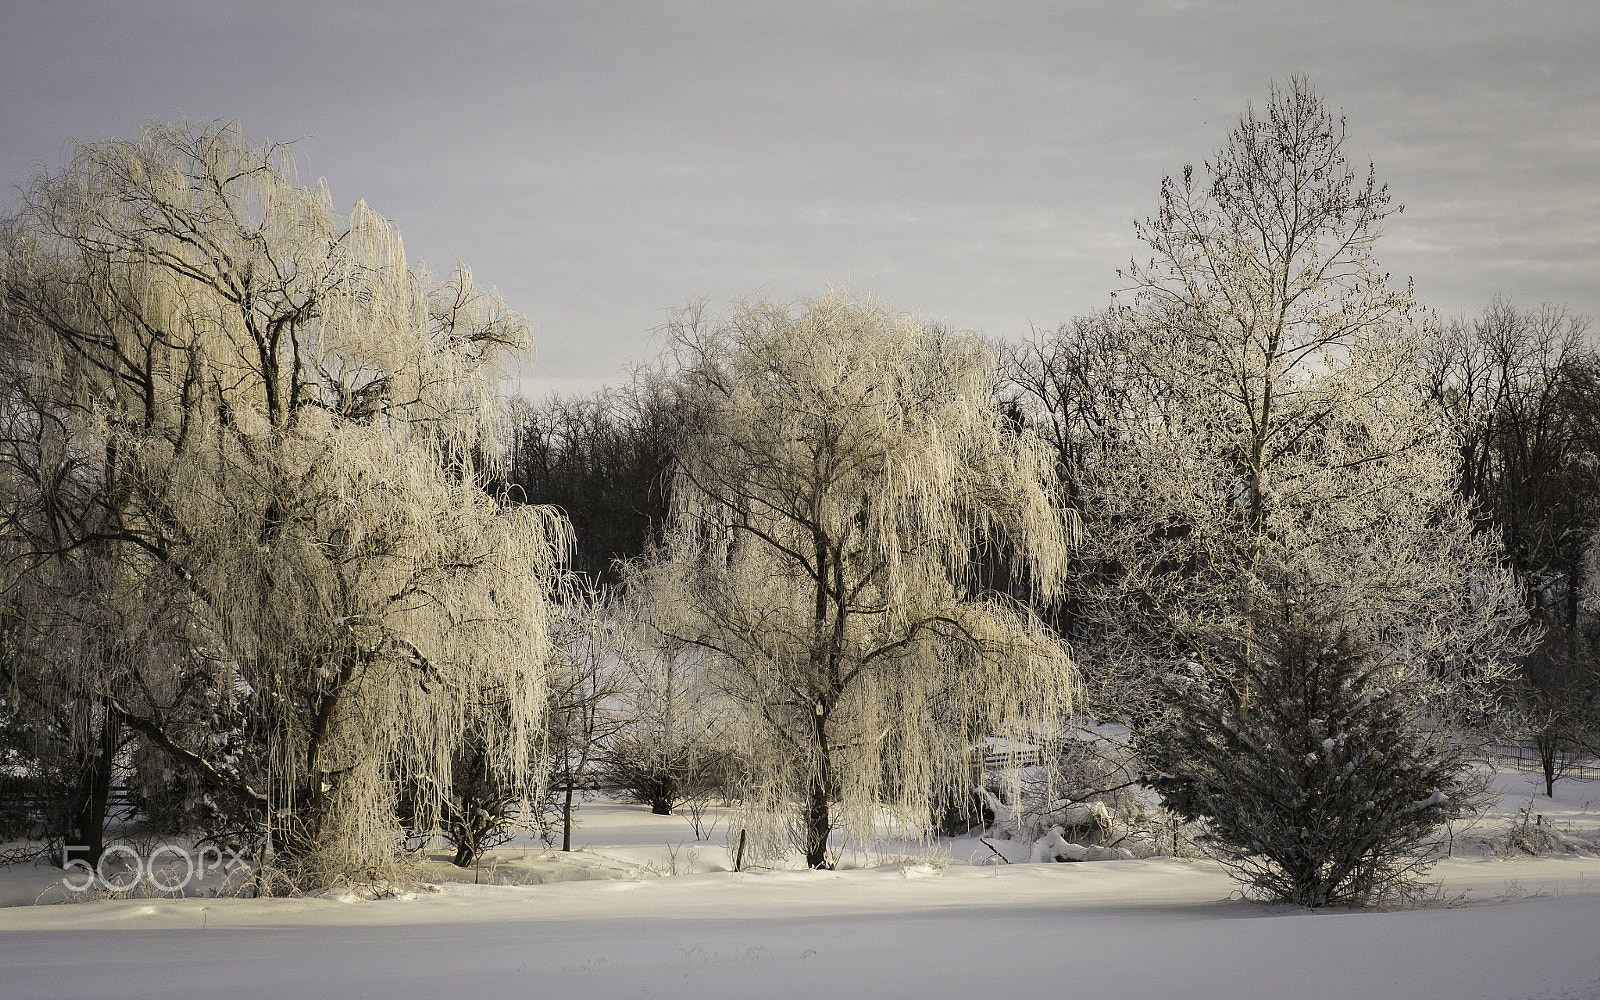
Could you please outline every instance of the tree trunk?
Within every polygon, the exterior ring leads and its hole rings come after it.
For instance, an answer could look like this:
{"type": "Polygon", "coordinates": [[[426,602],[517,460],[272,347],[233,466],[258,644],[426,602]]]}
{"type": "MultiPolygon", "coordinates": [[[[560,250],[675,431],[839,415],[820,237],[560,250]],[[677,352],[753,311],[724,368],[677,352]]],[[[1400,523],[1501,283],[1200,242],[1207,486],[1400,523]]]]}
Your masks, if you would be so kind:
{"type": "Polygon", "coordinates": [[[566,785],[564,794],[563,813],[563,835],[562,852],[570,852],[572,848],[574,784],[570,768],[568,768],[566,774],[566,785]]]}
{"type": "Polygon", "coordinates": [[[819,704],[813,720],[812,733],[813,744],[812,751],[816,756],[816,764],[808,780],[804,818],[804,848],[807,867],[817,869],[827,869],[832,867],[827,855],[828,840],[832,827],[830,807],[832,784],[827,735],[827,714],[819,704]]]}
{"type": "Polygon", "coordinates": [[[827,848],[831,825],[829,796],[825,781],[818,777],[811,780],[805,810],[805,854],[807,867],[817,869],[827,869],[832,867],[827,855],[827,848]]]}
{"type": "Polygon", "coordinates": [[[92,866],[98,864],[105,847],[105,827],[114,767],[114,760],[121,743],[121,727],[115,713],[109,710],[102,710],[98,736],[93,745],[85,748],[77,792],[65,832],[67,860],[84,860],[92,866]]]}

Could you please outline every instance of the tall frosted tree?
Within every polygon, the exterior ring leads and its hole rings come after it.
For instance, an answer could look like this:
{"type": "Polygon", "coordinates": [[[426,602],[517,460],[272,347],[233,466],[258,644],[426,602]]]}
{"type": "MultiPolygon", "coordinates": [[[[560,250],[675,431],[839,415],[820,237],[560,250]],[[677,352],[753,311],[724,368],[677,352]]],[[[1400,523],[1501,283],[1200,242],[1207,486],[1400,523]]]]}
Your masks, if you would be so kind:
{"type": "Polygon", "coordinates": [[[306,871],[352,871],[385,857],[394,838],[394,785],[447,789],[449,760],[469,707],[491,701],[511,706],[477,736],[493,753],[524,762],[537,745],[549,617],[546,584],[571,539],[563,520],[540,508],[502,509],[479,487],[484,462],[504,433],[496,392],[500,371],[528,345],[528,326],[462,270],[442,281],[407,263],[395,228],[361,203],[340,214],[324,185],[297,186],[290,149],[249,143],[236,126],[150,123],[138,139],[79,145],[66,168],[36,176],[0,244],[0,316],[8,406],[3,454],[7,541],[30,599],[22,631],[57,649],[72,697],[91,697],[195,774],[248,826],[270,828],[283,858],[306,871]]]}
{"type": "Polygon", "coordinates": [[[970,791],[971,745],[986,734],[1028,741],[1054,729],[1073,702],[1077,675],[1066,651],[1024,606],[980,586],[980,570],[999,553],[1015,563],[1042,597],[1058,589],[1075,532],[1059,502],[1048,448],[1003,422],[995,398],[995,358],[983,342],[836,292],[789,306],[751,299],[719,318],[693,307],[672,319],[670,356],[684,399],[672,528],[665,555],[640,569],[635,580],[653,595],[657,628],[708,651],[717,684],[743,708],[749,766],[742,817],[757,852],[799,848],[812,868],[832,865],[829,837],[838,830],[847,846],[871,844],[882,807],[914,827],[927,828],[934,800],[946,791],[970,791]]]}
{"type": "MultiPolygon", "coordinates": [[[[1266,109],[1247,111],[1212,161],[1163,182],[1159,213],[1136,228],[1151,255],[1128,270],[1133,298],[1116,316],[1133,330],[1122,389],[1138,397],[1093,457],[1085,488],[1091,538],[1104,573],[1096,594],[1110,658],[1158,678],[1180,661],[1189,664],[1182,690],[1207,692],[1206,712],[1186,710],[1182,691],[1166,691],[1173,713],[1150,717],[1143,743],[1181,811],[1218,820],[1202,796],[1175,794],[1209,765],[1295,796],[1308,790],[1283,775],[1250,772],[1266,759],[1242,753],[1212,723],[1271,744],[1282,706],[1258,702],[1314,689],[1280,676],[1318,662],[1315,636],[1341,636],[1363,682],[1333,689],[1350,704],[1323,706],[1348,718],[1356,741],[1363,687],[1405,692],[1419,710],[1392,711],[1385,725],[1429,725],[1443,753],[1441,722],[1482,711],[1505,664],[1521,609],[1492,539],[1477,533],[1456,492],[1455,470],[1440,415],[1426,402],[1417,355],[1426,319],[1407,290],[1394,289],[1373,257],[1382,222],[1394,208],[1370,169],[1357,175],[1346,154],[1344,126],[1303,79],[1273,90],[1266,109]],[[1212,747],[1216,758],[1203,767],[1193,755],[1197,746],[1212,747]],[[1316,606],[1310,618],[1283,609],[1308,600],[1316,606]]],[[[1337,886],[1304,899],[1343,898],[1337,886]]],[[[1347,837],[1374,834],[1352,823],[1347,837]]]]}
{"type": "MultiPolygon", "coordinates": [[[[1477,537],[1455,493],[1455,469],[1441,416],[1427,401],[1419,362],[1428,320],[1408,290],[1394,290],[1372,256],[1384,219],[1395,208],[1369,169],[1363,180],[1347,162],[1343,126],[1304,79],[1274,90],[1267,109],[1247,111],[1201,179],[1192,167],[1162,185],[1160,211],[1136,228],[1151,257],[1130,267],[1132,301],[1116,313],[1131,375],[1117,382],[1125,394],[1113,432],[1099,432],[1088,506],[1101,530],[1089,536],[1118,568],[1117,593],[1136,602],[1111,616],[1141,630],[1162,656],[1178,656],[1214,640],[1236,645],[1248,657],[1253,609],[1261,582],[1294,565],[1333,585],[1361,590],[1364,620],[1410,650],[1409,660],[1445,679],[1482,675],[1507,627],[1499,601],[1510,591],[1491,539],[1477,537]],[[1483,662],[1464,672],[1472,649],[1483,650],[1483,662]]],[[[1247,707],[1249,687],[1242,682],[1235,696],[1247,707]]]]}

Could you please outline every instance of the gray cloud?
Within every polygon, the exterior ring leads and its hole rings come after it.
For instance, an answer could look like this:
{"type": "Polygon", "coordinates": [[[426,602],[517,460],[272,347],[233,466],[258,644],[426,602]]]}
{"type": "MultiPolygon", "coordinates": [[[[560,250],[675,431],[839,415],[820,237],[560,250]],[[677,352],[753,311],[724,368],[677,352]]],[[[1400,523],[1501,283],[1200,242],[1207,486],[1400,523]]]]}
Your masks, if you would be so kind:
{"type": "Polygon", "coordinates": [[[147,116],[238,117],[254,137],[305,138],[306,175],[325,176],[340,203],[363,198],[398,223],[412,255],[446,266],[459,257],[536,322],[541,341],[534,390],[591,388],[653,353],[650,334],[669,308],[701,293],[725,300],[759,290],[790,298],[841,283],[949,322],[1012,337],[1103,305],[1134,245],[1130,221],[1153,211],[1160,176],[1210,155],[1248,102],[1264,103],[1268,83],[1304,71],[1349,118],[1351,151],[1373,161],[1407,211],[1391,221],[1379,259],[1446,314],[1478,311],[1495,292],[1600,315],[1600,67],[1600,8],[1589,2],[1362,3],[635,4],[469,4],[157,3],[11,4],[0,16],[0,181],[22,183],[39,161],[59,161],[67,139],[131,134],[147,116]]]}

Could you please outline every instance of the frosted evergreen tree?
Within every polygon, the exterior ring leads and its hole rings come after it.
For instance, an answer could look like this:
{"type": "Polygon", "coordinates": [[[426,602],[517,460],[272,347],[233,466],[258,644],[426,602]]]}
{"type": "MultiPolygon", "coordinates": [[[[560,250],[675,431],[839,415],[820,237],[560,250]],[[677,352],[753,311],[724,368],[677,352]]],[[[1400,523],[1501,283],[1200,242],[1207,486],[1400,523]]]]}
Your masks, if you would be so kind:
{"type": "Polygon", "coordinates": [[[1139,747],[1166,806],[1188,819],[1205,821],[1204,841],[1237,878],[1265,894],[1308,907],[1365,903],[1404,896],[1433,861],[1430,840],[1437,828],[1473,805],[1479,792],[1466,750],[1431,731],[1414,673],[1362,635],[1345,626],[1341,595],[1283,580],[1271,605],[1257,608],[1255,649],[1251,658],[1236,658],[1236,645],[1185,658],[1165,681],[1166,711],[1159,722],[1142,727],[1139,747]],[[1234,695],[1243,679],[1254,695],[1246,712],[1234,695]]]}

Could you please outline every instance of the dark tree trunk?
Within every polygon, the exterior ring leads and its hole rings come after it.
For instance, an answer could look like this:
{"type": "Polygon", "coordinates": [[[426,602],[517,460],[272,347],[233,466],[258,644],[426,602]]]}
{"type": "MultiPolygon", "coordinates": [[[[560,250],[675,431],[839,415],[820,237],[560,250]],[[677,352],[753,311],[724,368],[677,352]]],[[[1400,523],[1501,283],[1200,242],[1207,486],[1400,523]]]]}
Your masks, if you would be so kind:
{"type": "Polygon", "coordinates": [[[98,737],[93,745],[86,748],[77,791],[64,833],[66,841],[66,861],[82,860],[93,866],[98,864],[105,848],[105,828],[113,776],[114,761],[121,744],[121,726],[114,712],[104,711],[101,716],[98,737]]]}
{"type": "Polygon", "coordinates": [[[832,867],[827,854],[828,841],[832,827],[830,805],[832,782],[827,733],[827,713],[819,707],[812,726],[813,752],[816,756],[817,762],[808,782],[804,819],[804,846],[807,868],[827,869],[832,867]]]}
{"type": "Polygon", "coordinates": [[[566,785],[564,793],[563,814],[563,837],[562,852],[570,852],[572,848],[573,813],[574,793],[574,782],[569,768],[566,777],[566,785]]]}
{"type": "Polygon", "coordinates": [[[814,778],[809,786],[805,817],[805,854],[807,867],[817,869],[832,868],[826,852],[831,828],[830,803],[826,784],[823,780],[814,778]]]}

